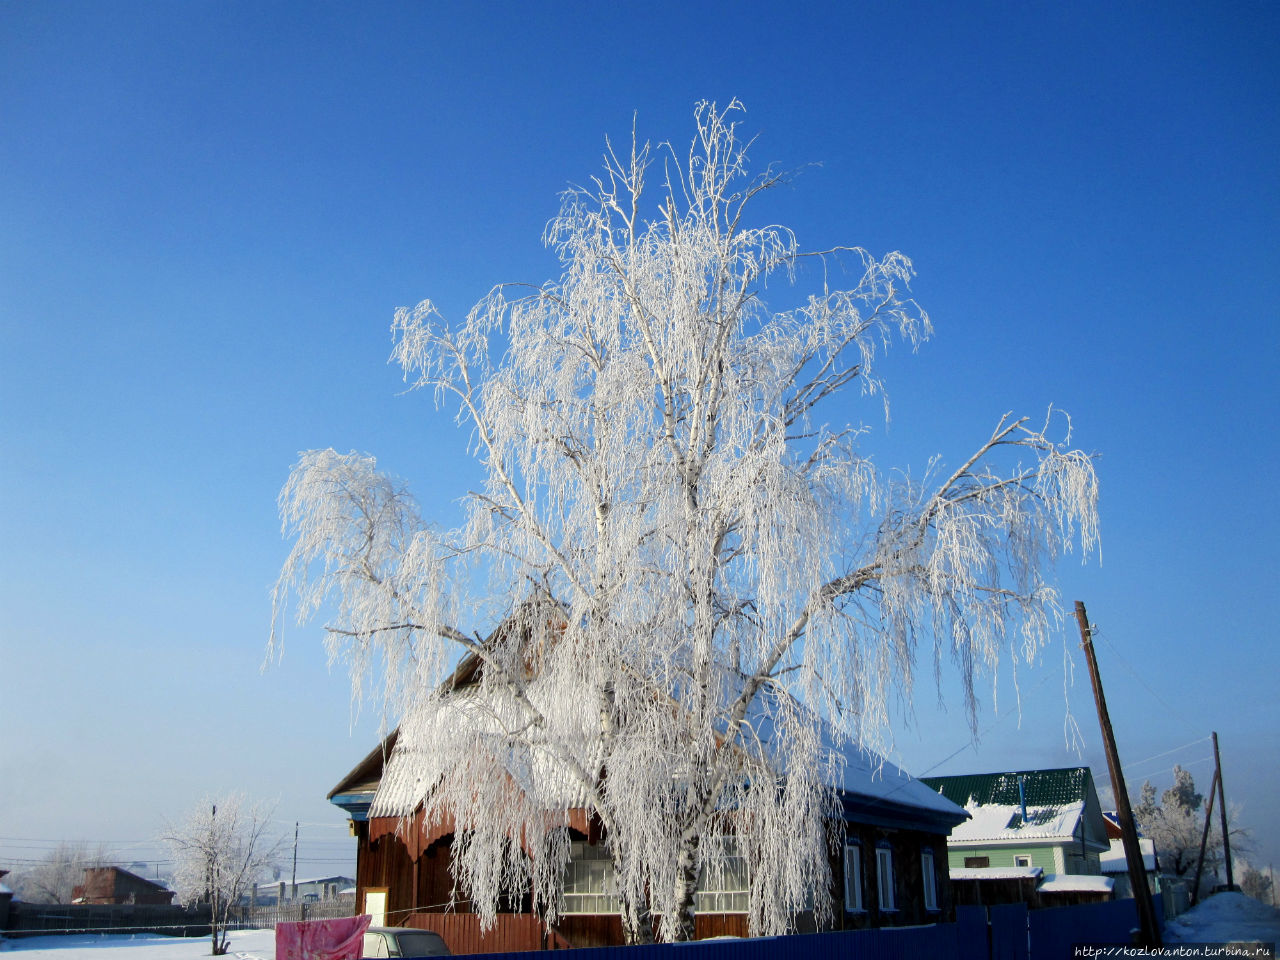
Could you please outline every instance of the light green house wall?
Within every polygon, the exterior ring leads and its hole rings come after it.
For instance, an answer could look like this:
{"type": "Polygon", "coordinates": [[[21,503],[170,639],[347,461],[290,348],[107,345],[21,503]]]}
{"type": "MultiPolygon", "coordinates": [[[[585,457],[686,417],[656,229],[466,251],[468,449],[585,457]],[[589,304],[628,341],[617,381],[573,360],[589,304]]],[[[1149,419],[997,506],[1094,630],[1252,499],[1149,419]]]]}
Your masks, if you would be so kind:
{"type": "Polygon", "coordinates": [[[1030,866],[1042,868],[1046,874],[1058,872],[1058,863],[1055,859],[1056,846],[1045,845],[1025,846],[1016,845],[1006,846],[957,846],[948,844],[948,859],[950,868],[963,868],[965,857],[988,857],[990,868],[1011,868],[1016,866],[1015,856],[1026,856],[1031,858],[1030,866]]]}
{"type": "Polygon", "coordinates": [[[1046,875],[1064,873],[1097,875],[1101,873],[1099,856],[1096,852],[1090,851],[1082,855],[1078,841],[1068,845],[1060,844],[1015,845],[980,845],[970,846],[948,845],[948,860],[950,868],[963,868],[965,857],[988,857],[990,868],[1011,868],[1016,866],[1015,857],[1020,856],[1030,857],[1030,866],[1041,868],[1046,875]]]}

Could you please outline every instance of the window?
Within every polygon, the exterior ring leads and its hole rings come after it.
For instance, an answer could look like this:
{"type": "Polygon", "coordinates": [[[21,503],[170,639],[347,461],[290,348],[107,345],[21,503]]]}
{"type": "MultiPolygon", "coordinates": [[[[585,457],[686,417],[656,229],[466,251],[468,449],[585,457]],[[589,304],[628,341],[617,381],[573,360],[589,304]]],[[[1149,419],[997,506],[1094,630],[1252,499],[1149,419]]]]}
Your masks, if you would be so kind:
{"type": "Polygon", "coordinates": [[[604,846],[595,846],[581,842],[573,842],[571,846],[571,858],[565,873],[563,914],[617,914],[620,910],[620,903],[614,892],[614,867],[604,846]]]}
{"type": "Polygon", "coordinates": [[[881,911],[896,911],[896,902],[894,894],[894,884],[892,854],[891,847],[877,847],[876,853],[879,906],[881,911]]]}
{"type": "Polygon", "coordinates": [[[964,868],[985,868],[990,866],[990,862],[989,857],[985,856],[964,857],[964,868]]]}
{"type": "Polygon", "coordinates": [[[1017,867],[1032,867],[1032,858],[1028,855],[1015,855],[1014,860],[1014,865],[1017,867]]]}
{"type": "Polygon", "coordinates": [[[925,911],[938,911],[936,876],[933,851],[927,849],[922,851],[921,858],[924,900],[925,911]]]}
{"type": "Polygon", "coordinates": [[[844,890],[845,909],[849,912],[863,912],[862,891],[861,848],[857,843],[847,842],[844,849],[844,890]]]}
{"type": "Polygon", "coordinates": [[[728,837],[724,841],[725,860],[718,870],[709,870],[704,866],[700,872],[695,900],[695,910],[700,913],[744,913],[748,912],[749,890],[749,876],[746,859],[738,854],[736,842],[728,837]]]}
{"type": "Polygon", "coordinates": [[[371,888],[365,889],[364,906],[363,913],[371,915],[371,926],[385,926],[388,893],[388,888],[384,887],[371,888]]]}
{"type": "Polygon", "coordinates": [[[441,936],[435,932],[424,930],[401,930],[392,937],[394,945],[389,953],[391,957],[419,958],[434,957],[446,957],[452,955],[441,936]]]}

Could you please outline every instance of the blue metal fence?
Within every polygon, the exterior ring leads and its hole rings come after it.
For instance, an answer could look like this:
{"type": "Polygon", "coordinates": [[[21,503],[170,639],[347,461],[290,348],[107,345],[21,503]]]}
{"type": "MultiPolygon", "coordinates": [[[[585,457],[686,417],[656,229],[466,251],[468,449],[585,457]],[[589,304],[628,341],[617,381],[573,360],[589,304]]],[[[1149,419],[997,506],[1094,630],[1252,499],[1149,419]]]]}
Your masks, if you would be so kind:
{"type": "MultiPolygon", "coordinates": [[[[1071,960],[1071,944],[1084,943],[1128,945],[1132,942],[1132,934],[1140,925],[1135,899],[1124,899],[1091,904],[1035,910],[1028,914],[1028,931],[1032,949],[1032,960],[1071,960]]],[[[1163,905],[1158,897],[1154,901],[1157,924],[1163,928],[1163,905]]]]}
{"type": "MultiPolygon", "coordinates": [[[[1028,911],[1026,904],[958,908],[955,923],[765,938],[712,940],[678,944],[658,944],[634,947],[583,948],[573,951],[572,960],[1070,960],[1073,943],[1129,943],[1132,930],[1139,924],[1134,900],[1120,900],[1101,903],[1028,911]]],[[[539,960],[539,953],[515,954],[473,954],[474,960],[539,960]]],[[[1162,912],[1157,907],[1158,919],[1163,922],[1162,912]]]]}
{"type": "Polygon", "coordinates": [[[995,905],[990,907],[990,939],[991,945],[990,960],[1028,960],[1029,954],[1028,925],[1027,919],[1029,911],[1025,903],[995,905]]]}

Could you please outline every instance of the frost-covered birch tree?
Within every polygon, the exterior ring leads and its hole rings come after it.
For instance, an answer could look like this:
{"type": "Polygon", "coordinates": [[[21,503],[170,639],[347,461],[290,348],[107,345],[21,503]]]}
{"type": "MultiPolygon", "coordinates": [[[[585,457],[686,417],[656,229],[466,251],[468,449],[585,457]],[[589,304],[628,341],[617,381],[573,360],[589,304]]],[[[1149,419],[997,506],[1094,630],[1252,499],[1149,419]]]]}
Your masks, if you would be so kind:
{"type": "Polygon", "coordinates": [[[639,142],[606,151],[603,174],[566,195],[544,238],[560,259],[560,277],[539,287],[497,285],[457,325],[446,322],[429,299],[395,313],[393,356],[411,385],[454,409],[484,471],[484,486],[467,494],[465,525],[445,532],[425,522],[405,487],[365,456],[320,449],[302,454],[279,498],[284,528],[294,545],[277,586],[275,644],[286,598],[297,595],[299,620],[326,609],[328,654],[350,664],[356,696],[373,677],[401,727],[392,785],[402,815],[422,804],[429,822],[453,818],[455,880],[489,923],[502,889],[536,890],[536,903],[554,919],[568,850],[563,827],[569,808],[586,809],[603,828],[628,938],[691,938],[698,876],[722,870],[730,853],[749,863],[751,930],[782,933],[805,908],[829,915],[829,823],[846,748],[881,742],[894,695],[908,696],[922,661],[935,671],[954,663],[972,716],[977,686],[1006,660],[1031,661],[1061,623],[1058,599],[1046,576],[1063,551],[1095,547],[1097,482],[1090,456],[1068,447],[1069,421],[1003,416],[947,469],[934,461],[921,478],[878,470],[849,411],[861,400],[882,404],[877,357],[895,341],[913,349],[931,333],[930,319],[908,294],[913,265],[899,252],[878,258],[857,246],[808,252],[786,226],[754,224],[752,199],[784,179],[773,170],[751,176],[736,104],[699,104],[689,151],[639,142]],[[463,695],[441,682],[461,651],[482,663],[479,682],[463,695]],[[471,614],[497,600],[508,614],[503,628],[483,639],[471,614]],[[768,283],[800,305],[774,309],[764,294],[768,283]],[[795,286],[808,274],[823,278],[809,293],[795,286]],[[826,279],[844,269],[851,282],[836,289],[826,279]]]}
{"type": "Polygon", "coordinates": [[[180,900],[186,903],[209,903],[211,910],[211,955],[225,955],[228,945],[227,928],[231,907],[250,891],[254,882],[275,860],[281,841],[268,835],[269,814],[263,807],[247,802],[237,794],[214,800],[206,800],[191,811],[184,822],[170,829],[164,839],[175,859],[174,881],[180,900]]]}

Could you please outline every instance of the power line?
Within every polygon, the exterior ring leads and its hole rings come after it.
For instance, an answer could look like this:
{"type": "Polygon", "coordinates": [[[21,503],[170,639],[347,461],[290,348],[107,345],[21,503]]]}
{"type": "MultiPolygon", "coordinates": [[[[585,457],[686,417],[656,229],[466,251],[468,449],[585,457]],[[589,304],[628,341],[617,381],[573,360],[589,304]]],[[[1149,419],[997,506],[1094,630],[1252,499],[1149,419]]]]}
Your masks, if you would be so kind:
{"type": "Polygon", "coordinates": [[[1116,656],[1125,670],[1167,711],[1170,716],[1181,717],[1181,713],[1165,702],[1163,698],[1152,688],[1147,684],[1145,680],[1134,668],[1114,644],[1110,640],[1105,631],[1095,626],[1092,629],[1092,634],[1095,638],[1100,636],[1106,643],[1108,647],[1116,656]]]}
{"type": "Polygon", "coordinates": [[[1163,752],[1141,760],[1131,762],[1123,767],[1124,770],[1158,759],[1165,757],[1191,746],[1197,745],[1201,743],[1208,742],[1211,738],[1206,736],[1163,752]]]}

